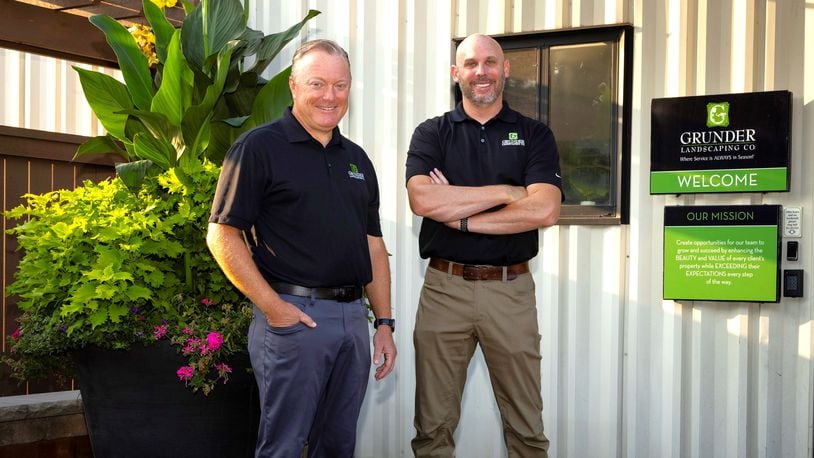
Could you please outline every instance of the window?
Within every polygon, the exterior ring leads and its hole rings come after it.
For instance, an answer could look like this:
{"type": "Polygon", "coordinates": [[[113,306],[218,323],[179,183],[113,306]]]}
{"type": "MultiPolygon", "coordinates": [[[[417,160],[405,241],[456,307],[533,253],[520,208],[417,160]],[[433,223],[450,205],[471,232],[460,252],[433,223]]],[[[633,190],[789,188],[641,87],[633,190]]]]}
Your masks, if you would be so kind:
{"type": "Polygon", "coordinates": [[[504,98],[514,110],[547,123],[555,135],[560,155],[565,198],[559,224],[608,224],[629,223],[630,133],[632,79],[632,26],[622,25],[560,30],[556,31],[495,36],[511,65],[510,77],[505,83],[504,98]]]}

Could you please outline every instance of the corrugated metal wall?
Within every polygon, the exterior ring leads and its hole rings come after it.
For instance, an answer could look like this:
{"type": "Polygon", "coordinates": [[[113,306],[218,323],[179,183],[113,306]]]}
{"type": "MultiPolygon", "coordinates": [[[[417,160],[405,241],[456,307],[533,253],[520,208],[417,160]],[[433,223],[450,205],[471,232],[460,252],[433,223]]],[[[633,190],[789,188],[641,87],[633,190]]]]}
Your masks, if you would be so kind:
{"type": "MultiPolygon", "coordinates": [[[[351,55],[354,77],[351,108],[341,128],[372,155],[381,184],[383,229],[391,256],[399,356],[397,372],[382,383],[372,382],[359,426],[358,457],[410,456],[414,391],[411,330],[425,264],[417,254],[418,219],[409,212],[403,178],[407,146],[415,124],[450,108],[451,39],[475,32],[505,33],[628,22],[635,26],[630,226],[558,226],[542,231],[540,254],[533,263],[542,336],[544,417],[554,457],[811,457],[814,374],[811,331],[813,306],[810,287],[803,299],[784,299],[778,304],[686,302],[661,301],[662,219],[664,205],[775,203],[804,206],[800,261],[793,267],[813,271],[814,241],[811,234],[814,194],[809,176],[814,170],[814,0],[462,0],[448,1],[346,0],[252,1],[251,22],[266,32],[282,30],[300,19],[310,7],[324,12],[308,25],[307,37],[328,37],[343,44],[351,55]],[[650,100],[655,97],[786,89],[793,92],[792,192],[788,193],[680,196],[649,196],[650,100]]],[[[74,78],[65,65],[10,51],[0,51],[1,124],[90,135],[99,127],[89,121],[74,78]]],[[[459,457],[496,457],[505,455],[497,412],[481,355],[471,365],[457,441],[459,457]]]]}

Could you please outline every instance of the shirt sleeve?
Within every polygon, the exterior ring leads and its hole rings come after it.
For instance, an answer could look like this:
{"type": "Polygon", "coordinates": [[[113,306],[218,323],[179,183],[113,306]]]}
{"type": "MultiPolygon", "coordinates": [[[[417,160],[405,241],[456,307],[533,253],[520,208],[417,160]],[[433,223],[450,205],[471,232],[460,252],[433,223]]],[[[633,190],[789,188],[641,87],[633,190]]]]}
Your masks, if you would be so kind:
{"type": "Polygon", "coordinates": [[[233,145],[225,157],[219,178],[210,214],[209,222],[229,225],[244,230],[249,230],[254,224],[260,211],[263,195],[269,176],[268,164],[264,163],[258,159],[263,155],[257,154],[256,147],[248,138],[240,140],[233,145]]]}
{"type": "Polygon", "coordinates": [[[534,123],[531,129],[531,133],[528,147],[528,159],[525,172],[525,186],[537,183],[546,183],[555,185],[562,191],[562,182],[558,151],[553,132],[544,123],[534,123]]]}
{"type": "Polygon", "coordinates": [[[435,168],[442,168],[442,160],[441,143],[439,137],[439,130],[436,120],[431,119],[424,122],[415,129],[410,144],[407,156],[406,165],[406,182],[412,177],[418,175],[428,175],[431,170],[435,168]]]}
{"type": "Polygon", "coordinates": [[[380,205],[379,192],[379,188],[376,174],[372,163],[368,158],[367,162],[369,167],[369,174],[365,174],[371,178],[366,180],[368,187],[369,198],[368,203],[367,224],[366,233],[371,236],[378,237],[382,237],[379,209],[380,205]]]}

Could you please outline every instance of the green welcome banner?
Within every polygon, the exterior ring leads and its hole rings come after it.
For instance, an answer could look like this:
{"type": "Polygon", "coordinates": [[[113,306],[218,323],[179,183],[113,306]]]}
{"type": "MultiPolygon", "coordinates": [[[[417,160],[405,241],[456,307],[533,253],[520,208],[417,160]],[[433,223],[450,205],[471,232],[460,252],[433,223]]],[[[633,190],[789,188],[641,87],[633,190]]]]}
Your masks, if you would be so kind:
{"type": "Polygon", "coordinates": [[[787,184],[788,168],[767,168],[765,169],[732,169],[692,171],[677,171],[651,172],[651,194],[667,194],[737,192],[749,192],[759,190],[786,190],[787,184]]]}
{"type": "Polygon", "coordinates": [[[651,105],[651,194],[715,193],[789,191],[791,104],[792,94],[788,91],[765,92],[654,99],[651,105]]]}
{"type": "Polygon", "coordinates": [[[762,205],[758,206],[723,206],[665,207],[663,289],[663,299],[688,300],[761,302],[778,302],[780,289],[779,261],[780,253],[780,239],[779,230],[781,205],[762,205]]]}

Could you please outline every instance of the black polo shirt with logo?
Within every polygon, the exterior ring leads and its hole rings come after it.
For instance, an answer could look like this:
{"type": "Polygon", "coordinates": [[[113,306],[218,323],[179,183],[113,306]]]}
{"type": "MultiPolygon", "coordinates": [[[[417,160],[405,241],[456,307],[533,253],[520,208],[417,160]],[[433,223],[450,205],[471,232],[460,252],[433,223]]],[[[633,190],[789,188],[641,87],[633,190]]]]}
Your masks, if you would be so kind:
{"type": "Polygon", "coordinates": [[[325,287],[351,285],[365,285],[372,280],[372,274],[367,235],[380,237],[379,198],[377,179],[371,162],[362,148],[341,135],[338,128],[334,129],[332,138],[325,148],[311,136],[294,117],[289,108],[280,119],[247,132],[239,138],[229,151],[224,161],[209,221],[233,226],[248,232],[253,227],[257,244],[252,248],[254,260],[267,281],[282,281],[308,287],[325,287]]]}
{"type": "MultiPolygon", "coordinates": [[[[416,175],[428,175],[433,168],[439,168],[453,186],[479,186],[505,184],[524,187],[536,183],[549,183],[561,189],[559,158],[553,134],[545,124],[524,116],[513,110],[505,103],[497,116],[483,125],[468,116],[459,102],[455,110],[423,122],[415,130],[410,144],[406,165],[406,180],[416,175]]],[[[419,238],[420,255],[424,258],[437,257],[465,264],[510,265],[531,259],[538,253],[538,230],[533,230],[517,234],[495,235],[461,232],[429,218],[423,218],[419,238]]]]}

